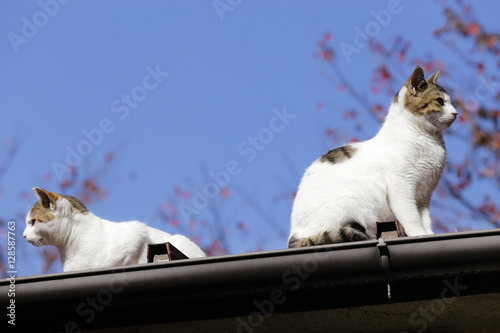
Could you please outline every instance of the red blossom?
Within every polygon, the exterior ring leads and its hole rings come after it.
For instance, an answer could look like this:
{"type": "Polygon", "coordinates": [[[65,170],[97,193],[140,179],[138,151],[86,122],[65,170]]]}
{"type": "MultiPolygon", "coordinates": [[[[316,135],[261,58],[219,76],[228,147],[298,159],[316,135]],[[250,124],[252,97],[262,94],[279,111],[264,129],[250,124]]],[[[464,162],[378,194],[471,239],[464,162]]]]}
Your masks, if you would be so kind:
{"type": "Polygon", "coordinates": [[[53,176],[51,172],[46,172],[43,176],[43,181],[47,182],[51,181],[53,176]]]}
{"type": "Polygon", "coordinates": [[[481,76],[482,75],[484,74],[484,63],[480,62],[477,65],[477,74],[481,76]]]}
{"type": "Polygon", "coordinates": [[[354,136],[350,138],[348,142],[350,143],[359,142],[359,138],[355,136],[354,136]]]}
{"type": "Polygon", "coordinates": [[[467,32],[472,35],[477,36],[479,35],[480,31],[479,25],[477,23],[473,22],[474,23],[470,23],[468,27],[467,32]]]}
{"type": "Polygon", "coordinates": [[[84,189],[92,193],[97,193],[98,188],[94,179],[88,179],[84,181],[84,189]]]}
{"type": "Polygon", "coordinates": [[[325,61],[329,63],[333,61],[334,55],[334,53],[332,49],[324,49],[322,53],[322,56],[325,61]]]}
{"type": "Polygon", "coordinates": [[[175,218],[171,218],[170,221],[170,225],[175,228],[178,228],[180,224],[178,220],[175,218]]]}
{"type": "Polygon", "coordinates": [[[66,179],[62,181],[61,182],[59,185],[62,189],[69,187],[71,185],[71,181],[67,179],[66,179]]]}
{"type": "Polygon", "coordinates": [[[240,221],[242,222],[239,222],[237,226],[238,226],[239,229],[243,231],[247,231],[248,229],[248,223],[244,221],[240,221]]]}
{"type": "Polygon", "coordinates": [[[316,106],[316,110],[320,111],[321,110],[322,110],[324,105],[323,102],[319,101],[320,102],[317,102],[316,106]]]}
{"type": "Polygon", "coordinates": [[[220,190],[220,196],[224,198],[225,198],[229,197],[230,193],[230,191],[228,187],[225,187],[220,190]]]}
{"type": "Polygon", "coordinates": [[[106,154],[104,158],[105,162],[108,163],[112,162],[114,158],[114,154],[113,152],[110,152],[106,153],[106,154]]]}
{"type": "Polygon", "coordinates": [[[196,220],[192,219],[189,222],[189,229],[191,230],[195,230],[197,225],[197,224],[196,220]]]}
{"type": "Polygon", "coordinates": [[[405,60],[406,56],[404,51],[401,51],[398,55],[398,62],[403,63],[405,60]]]}

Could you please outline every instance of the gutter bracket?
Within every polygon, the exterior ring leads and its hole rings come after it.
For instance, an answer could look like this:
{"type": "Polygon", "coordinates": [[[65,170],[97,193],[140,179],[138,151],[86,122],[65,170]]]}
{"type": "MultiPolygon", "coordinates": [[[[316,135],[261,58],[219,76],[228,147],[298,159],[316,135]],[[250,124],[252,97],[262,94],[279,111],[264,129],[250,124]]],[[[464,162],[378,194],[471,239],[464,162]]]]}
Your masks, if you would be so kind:
{"type": "Polygon", "coordinates": [[[189,259],[188,257],[169,242],[154,244],[148,244],[147,258],[147,262],[150,263],[160,261],[169,261],[183,259],[189,259]]]}
{"type": "Polygon", "coordinates": [[[393,282],[391,275],[390,268],[390,255],[387,243],[386,244],[384,238],[378,238],[377,248],[379,253],[380,263],[383,275],[385,280],[387,284],[387,297],[389,303],[392,299],[391,290],[391,285],[393,282]]]}

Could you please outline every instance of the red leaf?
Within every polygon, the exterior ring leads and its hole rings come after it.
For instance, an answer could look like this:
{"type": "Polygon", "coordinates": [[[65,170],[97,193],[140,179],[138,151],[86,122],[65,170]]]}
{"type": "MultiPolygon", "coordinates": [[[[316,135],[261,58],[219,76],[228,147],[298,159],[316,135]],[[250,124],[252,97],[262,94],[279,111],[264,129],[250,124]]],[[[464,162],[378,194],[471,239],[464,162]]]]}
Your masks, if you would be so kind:
{"type": "Polygon", "coordinates": [[[60,184],[59,186],[64,189],[65,188],[70,186],[71,184],[70,180],[63,180],[60,184]]]}
{"type": "Polygon", "coordinates": [[[189,229],[193,230],[196,229],[197,224],[196,220],[192,219],[189,222],[189,229]]]}
{"type": "Polygon", "coordinates": [[[478,75],[483,75],[484,71],[484,63],[481,62],[477,64],[477,69],[478,75]]]}
{"type": "Polygon", "coordinates": [[[480,29],[477,23],[473,22],[468,26],[467,31],[470,34],[476,36],[479,34],[480,30],[480,29]]]}
{"type": "Polygon", "coordinates": [[[92,193],[96,193],[98,188],[94,180],[92,179],[86,179],[84,183],[84,188],[88,190],[88,191],[92,193]]]}
{"type": "Polygon", "coordinates": [[[172,218],[170,221],[170,225],[175,228],[178,228],[180,224],[179,225],[179,221],[175,218],[172,218]]]}
{"type": "Polygon", "coordinates": [[[114,154],[113,152],[109,152],[107,153],[106,153],[105,157],[105,161],[106,163],[110,163],[114,158],[114,154]]]}
{"type": "Polygon", "coordinates": [[[405,52],[403,51],[399,53],[398,58],[398,62],[402,63],[403,62],[405,61],[405,52]]]}
{"type": "Polygon", "coordinates": [[[220,196],[224,198],[227,198],[229,196],[230,192],[229,188],[226,187],[220,190],[220,196]]]}
{"type": "Polygon", "coordinates": [[[181,193],[181,189],[180,187],[176,185],[175,187],[174,185],[174,192],[176,195],[180,195],[181,193]]]}
{"type": "Polygon", "coordinates": [[[43,175],[43,179],[45,182],[49,182],[52,178],[52,173],[48,172],[43,175]]]}
{"type": "Polygon", "coordinates": [[[374,105],[372,109],[373,110],[372,112],[376,114],[377,114],[381,112],[382,112],[383,109],[381,105],[379,104],[375,104],[377,105],[374,105]]]}
{"type": "Polygon", "coordinates": [[[216,253],[216,252],[220,250],[220,248],[219,241],[217,240],[213,240],[211,244],[211,248],[212,252],[216,253]]]}
{"type": "Polygon", "coordinates": [[[333,60],[334,54],[332,50],[330,49],[324,49],[322,53],[323,59],[327,62],[332,62],[333,60]]]}

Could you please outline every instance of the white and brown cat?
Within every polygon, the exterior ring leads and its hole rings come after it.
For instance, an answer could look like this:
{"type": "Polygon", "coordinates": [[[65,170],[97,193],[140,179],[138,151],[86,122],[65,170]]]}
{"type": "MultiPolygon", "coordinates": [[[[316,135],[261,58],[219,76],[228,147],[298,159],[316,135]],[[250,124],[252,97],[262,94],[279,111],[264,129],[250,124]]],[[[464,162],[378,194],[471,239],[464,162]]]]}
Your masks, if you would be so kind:
{"type": "Polygon", "coordinates": [[[103,268],[143,263],[147,262],[147,244],[169,242],[190,258],[205,257],[204,253],[198,246],[183,235],[172,235],[157,229],[149,227],[145,224],[137,221],[132,221],[116,223],[102,219],[91,213],[82,202],[73,197],[62,195],[38,188],[33,189],[38,198],[38,202],[31,208],[26,218],[26,226],[23,235],[26,240],[35,246],[50,245],[56,246],[59,252],[64,272],[70,271],[103,268]]]}
{"type": "Polygon", "coordinates": [[[295,198],[291,215],[291,230],[287,247],[299,247],[370,239],[375,238],[376,222],[399,220],[408,236],[433,234],[429,207],[431,196],[439,181],[445,162],[446,152],[442,134],[443,130],[449,128],[456,118],[457,112],[453,106],[449,94],[435,82],[439,71],[426,80],[422,67],[417,67],[394,98],[382,127],[373,139],[362,142],[353,143],[331,150],[312,163],[303,176],[295,198]]]}

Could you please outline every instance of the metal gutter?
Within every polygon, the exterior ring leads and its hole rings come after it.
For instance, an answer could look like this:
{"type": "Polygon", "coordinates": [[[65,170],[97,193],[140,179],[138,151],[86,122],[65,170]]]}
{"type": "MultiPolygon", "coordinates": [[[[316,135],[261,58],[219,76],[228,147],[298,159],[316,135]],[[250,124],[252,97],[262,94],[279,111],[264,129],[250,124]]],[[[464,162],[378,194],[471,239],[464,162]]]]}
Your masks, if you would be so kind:
{"type": "MultiPolygon", "coordinates": [[[[393,303],[440,298],[444,294],[450,297],[500,292],[500,229],[490,230],[384,240],[390,257],[388,268],[383,268],[377,240],[368,241],[186,260],[130,266],[110,269],[43,275],[16,279],[17,322],[26,327],[40,330],[68,331],[169,322],[245,316],[259,308],[259,304],[272,305],[272,314],[380,304],[387,304],[387,282],[390,275],[393,303]]],[[[9,280],[0,280],[0,303],[6,305],[9,280]]]]}

